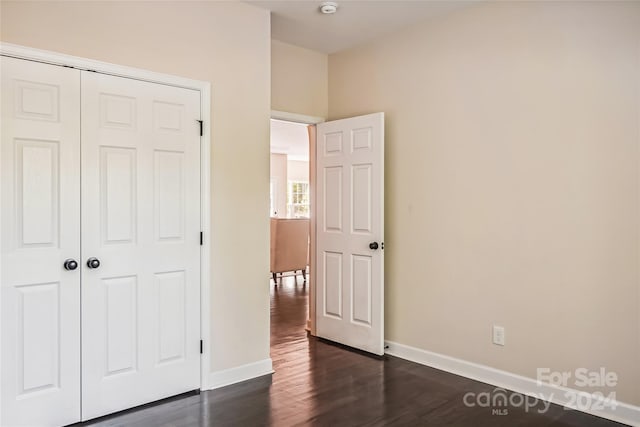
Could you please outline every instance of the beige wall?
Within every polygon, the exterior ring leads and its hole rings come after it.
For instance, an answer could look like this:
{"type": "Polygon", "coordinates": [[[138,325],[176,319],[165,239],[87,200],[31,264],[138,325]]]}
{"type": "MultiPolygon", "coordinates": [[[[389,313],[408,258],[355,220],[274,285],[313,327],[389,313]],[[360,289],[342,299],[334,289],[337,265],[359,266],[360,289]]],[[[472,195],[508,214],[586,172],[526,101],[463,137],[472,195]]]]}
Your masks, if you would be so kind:
{"type": "Polygon", "coordinates": [[[329,56],[330,119],[378,111],[386,111],[386,339],[535,378],[538,366],[560,371],[604,367],[619,374],[618,400],[640,406],[639,164],[640,106],[640,2],[492,2],[458,11],[440,20],[422,24],[366,46],[329,56]],[[492,323],[506,327],[506,347],[491,345],[492,323]]]}
{"type": "Polygon", "coordinates": [[[274,40],[272,44],[272,55],[271,59],[272,75],[271,85],[272,95],[271,105],[273,110],[283,111],[311,116],[326,118],[328,107],[327,68],[328,58],[327,54],[317,52],[274,40]]]}
{"type": "Polygon", "coordinates": [[[270,173],[271,179],[275,180],[277,191],[276,197],[277,215],[270,214],[279,218],[287,218],[287,183],[288,177],[287,158],[287,154],[280,154],[272,153],[270,161],[270,173]]]}
{"type": "Polygon", "coordinates": [[[237,2],[3,2],[1,6],[1,36],[2,41],[212,82],[212,117],[205,123],[212,128],[212,234],[211,339],[207,341],[212,353],[212,370],[225,369],[269,358],[269,323],[267,274],[269,270],[268,197],[270,88],[270,19],[268,11],[237,2]]]}

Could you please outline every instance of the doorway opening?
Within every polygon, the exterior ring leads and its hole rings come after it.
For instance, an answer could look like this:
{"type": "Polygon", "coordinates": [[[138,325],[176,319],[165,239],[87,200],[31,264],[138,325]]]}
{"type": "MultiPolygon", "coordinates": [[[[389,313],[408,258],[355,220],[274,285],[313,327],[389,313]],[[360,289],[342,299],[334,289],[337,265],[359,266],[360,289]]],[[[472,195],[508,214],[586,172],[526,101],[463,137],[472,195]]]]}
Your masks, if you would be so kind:
{"type": "Polygon", "coordinates": [[[311,271],[312,267],[313,221],[313,187],[314,183],[313,168],[315,153],[315,124],[324,120],[318,118],[301,116],[288,113],[273,112],[271,121],[270,164],[270,276],[271,344],[272,348],[282,344],[290,345],[294,340],[301,339],[306,340],[307,331],[311,331],[313,310],[309,301],[310,290],[312,283],[311,271]]]}

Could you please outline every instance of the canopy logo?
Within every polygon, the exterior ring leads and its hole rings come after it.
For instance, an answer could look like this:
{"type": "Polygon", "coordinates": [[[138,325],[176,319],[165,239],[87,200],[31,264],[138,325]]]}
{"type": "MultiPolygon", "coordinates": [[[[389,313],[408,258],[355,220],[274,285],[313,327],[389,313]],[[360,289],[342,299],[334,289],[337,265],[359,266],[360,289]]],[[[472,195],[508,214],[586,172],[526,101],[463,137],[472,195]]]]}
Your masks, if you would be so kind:
{"type": "Polygon", "coordinates": [[[565,403],[564,409],[575,409],[588,412],[602,410],[609,408],[615,410],[617,406],[616,393],[605,389],[614,389],[618,382],[618,375],[603,368],[596,370],[590,370],[586,368],[579,368],[572,371],[553,371],[548,368],[537,368],[537,387],[555,387],[552,393],[542,391],[538,393],[518,393],[499,388],[483,392],[468,392],[463,397],[463,404],[468,407],[477,407],[490,408],[492,415],[504,416],[509,414],[509,408],[522,408],[526,412],[535,411],[541,414],[548,412],[552,401],[565,403]],[[592,392],[584,389],[598,388],[592,392]],[[573,388],[579,388],[583,391],[578,391],[573,388]]]}
{"type": "Polygon", "coordinates": [[[508,391],[501,388],[496,388],[491,391],[477,393],[473,392],[466,393],[463,397],[463,402],[466,407],[476,407],[491,408],[492,415],[504,416],[509,414],[509,408],[524,408],[525,412],[534,410],[542,414],[547,412],[551,403],[544,400],[543,394],[538,395],[533,393],[527,394],[522,394],[508,391]]]}

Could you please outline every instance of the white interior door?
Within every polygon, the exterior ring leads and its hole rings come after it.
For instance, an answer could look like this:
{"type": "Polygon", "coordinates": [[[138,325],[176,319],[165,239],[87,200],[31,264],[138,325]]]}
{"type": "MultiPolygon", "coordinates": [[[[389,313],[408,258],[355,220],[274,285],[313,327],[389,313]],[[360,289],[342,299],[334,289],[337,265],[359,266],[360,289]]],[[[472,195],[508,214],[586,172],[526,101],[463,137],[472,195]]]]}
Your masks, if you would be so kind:
{"type": "Polygon", "coordinates": [[[64,270],[65,259],[80,260],[80,71],[0,56],[2,85],[0,166],[1,170],[1,284],[0,288],[1,310],[1,409],[0,426],[66,425],[80,420],[80,269],[64,270]]]}
{"type": "Polygon", "coordinates": [[[82,73],[82,282],[82,416],[84,420],[199,388],[200,313],[200,137],[198,120],[200,116],[200,92],[95,73],[82,73]],[[92,258],[99,260],[100,266],[89,268],[86,263],[92,258]]]}
{"type": "Polygon", "coordinates": [[[384,256],[384,112],[317,124],[316,166],[317,206],[317,250],[316,331],[318,336],[379,355],[384,353],[384,256]]]}

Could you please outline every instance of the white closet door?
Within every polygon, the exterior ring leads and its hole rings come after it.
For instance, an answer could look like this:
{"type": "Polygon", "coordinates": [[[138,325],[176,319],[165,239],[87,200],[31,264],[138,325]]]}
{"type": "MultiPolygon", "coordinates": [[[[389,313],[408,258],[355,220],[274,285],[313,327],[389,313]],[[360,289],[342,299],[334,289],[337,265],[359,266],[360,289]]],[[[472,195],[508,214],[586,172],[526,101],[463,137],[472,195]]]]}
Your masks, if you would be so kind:
{"type": "Polygon", "coordinates": [[[0,426],[66,425],[80,420],[80,268],[66,271],[63,265],[66,259],[80,260],[80,122],[80,71],[0,56],[2,80],[2,126],[0,159],[1,181],[1,295],[1,407],[0,426]]]}
{"type": "Polygon", "coordinates": [[[84,420],[199,388],[200,296],[200,140],[198,120],[200,116],[200,94],[196,91],[88,72],[82,72],[82,247],[83,255],[82,330],[82,416],[84,420]],[[86,264],[91,257],[99,260],[99,268],[88,268],[86,264]]]}

